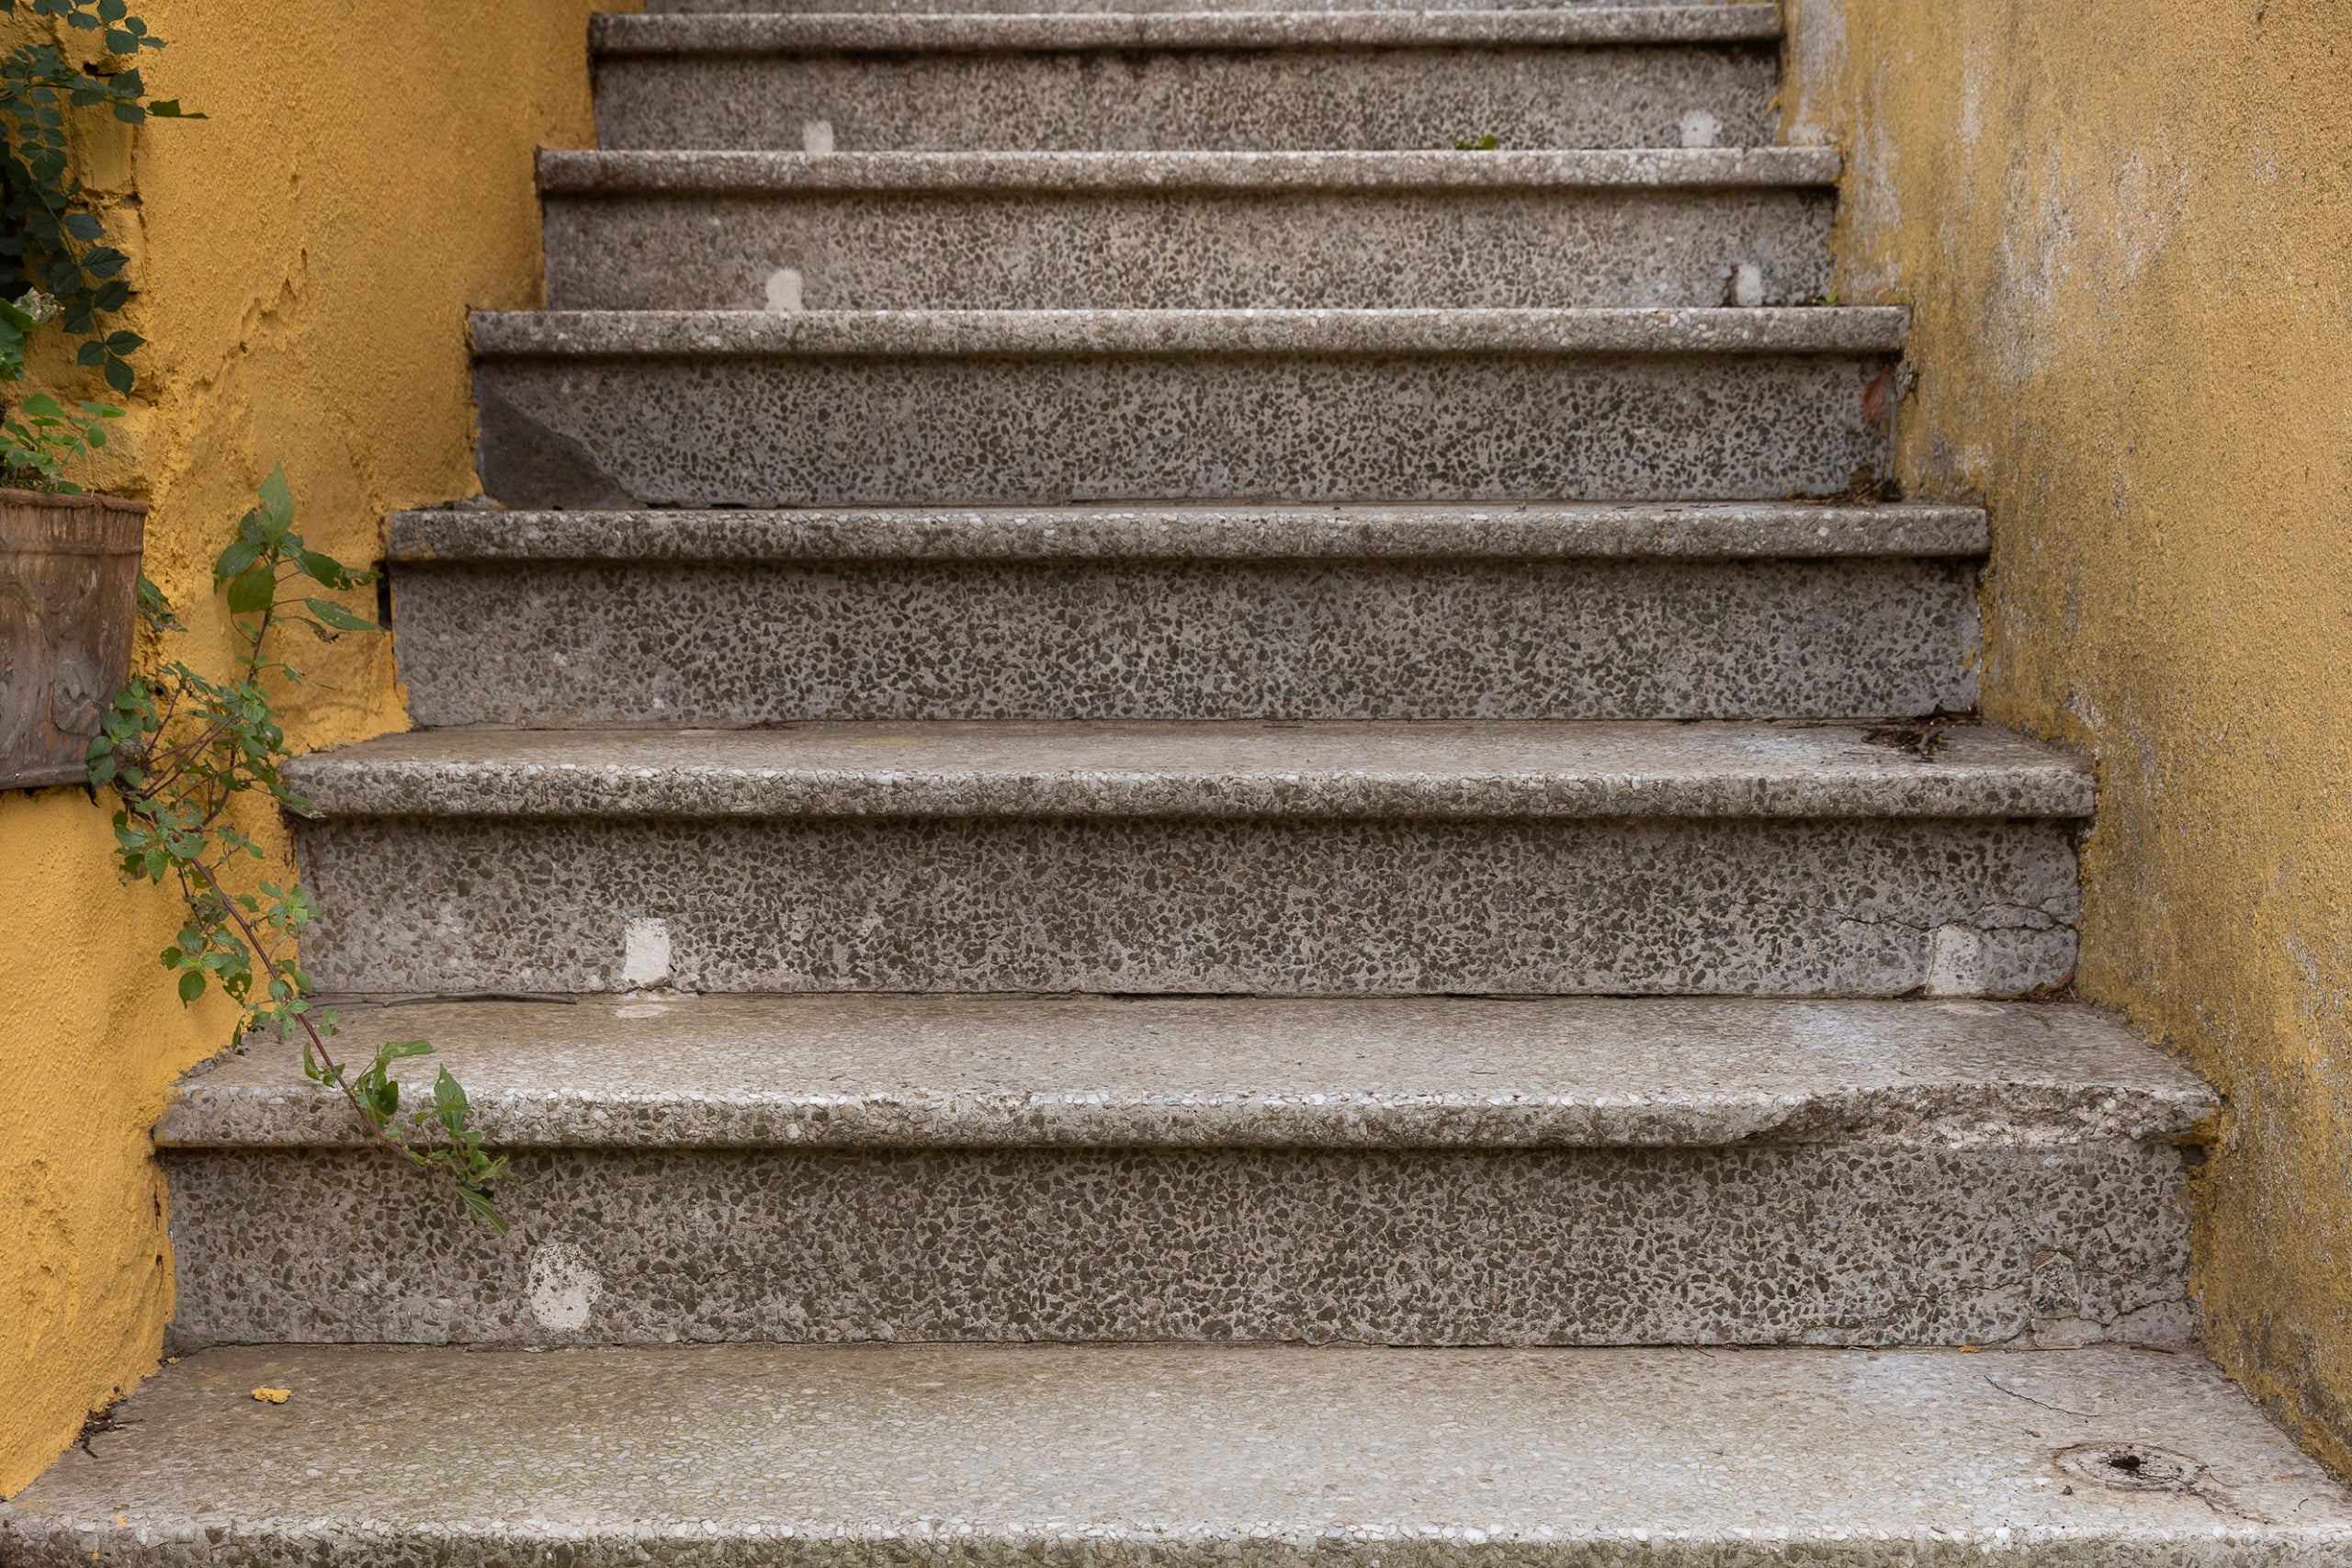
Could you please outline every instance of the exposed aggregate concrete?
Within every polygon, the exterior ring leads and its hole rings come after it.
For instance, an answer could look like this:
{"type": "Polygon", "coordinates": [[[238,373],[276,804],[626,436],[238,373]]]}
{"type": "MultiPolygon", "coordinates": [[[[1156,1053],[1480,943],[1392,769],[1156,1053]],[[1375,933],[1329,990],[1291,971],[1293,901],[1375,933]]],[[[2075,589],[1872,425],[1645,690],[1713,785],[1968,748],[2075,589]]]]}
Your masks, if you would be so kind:
{"type": "MultiPolygon", "coordinates": [[[[344,1001],[342,1041],[363,1057],[380,1041],[425,1037],[436,1050],[394,1071],[414,1093],[445,1064],[467,1085],[480,1132],[498,1147],[1338,1147],[1713,1146],[1744,1143],[1907,1142],[1952,1147],[2029,1146],[2188,1138],[2215,1111],[2215,1096],[2197,1077],[2086,1008],[1974,1002],[1586,998],[1329,999],[831,996],[705,997],[666,995],[532,1001],[344,1001]]],[[[174,1147],[315,1147],[366,1142],[338,1094],[301,1079],[298,1045],[260,1034],[185,1080],[156,1136],[174,1147]]]]}
{"type": "Polygon", "coordinates": [[[500,1353],[266,1347],[209,1352],[165,1370],[122,1407],[122,1429],[97,1437],[0,1512],[0,1554],[31,1568],[189,1568],[229,1561],[262,1568],[571,1568],[870,1567],[1205,1568],[1212,1564],[1345,1568],[2318,1568],[2352,1553],[2352,1503],[2199,1356],[2115,1349],[1972,1355],[1952,1351],[1416,1350],[1263,1348],[754,1348],[500,1353]],[[2135,1445],[2184,1457],[2193,1468],[2177,1488],[2099,1485],[2059,1460],[2135,1445]],[[246,1391],[263,1382],[292,1390],[286,1405],[256,1404],[246,1391]]]}
{"type": "Polygon", "coordinates": [[[945,508],[547,512],[453,507],[393,513],[388,521],[388,557],[396,563],[484,561],[1081,560],[1532,559],[1601,558],[1701,559],[1981,557],[1989,531],[1981,508],[1921,502],[1858,505],[1754,502],[1577,503],[1518,502],[1495,505],[1190,505],[967,509],[945,508]]]}
{"type": "Polygon", "coordinates": [[[1616,13],[1510,12],[926,17],[880,15],[684,18],[598,17],[600,34],[617,43],[599,54],[596,108],[602,146],[612,149],[807,150],[813,123],[842,151],[1451,149],[1458,140],[1493,134],[1502,148],[1678,147],[1695,136],[1729,148],[1770,142],[1774,55],[1769,45],[1641,47],[1557,25],[1616,13]]]}
{"type": "Polygon", "coordinates": [[[2057,820],[1519,818],[1450,820],[978,818],[344,818],[297,829],[304,865],[326,911],[304,949],[316,982],[333,989],[588,991],[630,987],[635,949],[658,931],[660,964],[639,976],[706,990],[1090,991],[1348,994],[1584,992],[1896,996],[1932,987],[1950,994],[2018,995],[2062,984],[2074,969],[2079,908],[2072,826],[2057,820]]]}
{"type": "MultiPolygon", "coordinates": [[[[838,720],[1252,719],[1348,720],[1840,717],[1969,711],[1976,703],[1976,570],[1965,558],[1876,557],[1767,561],[1582,559],[1136,562],[1076,555],[1048,561],[668,563],[699,542],[676,538],[643,544],[644,558],[594,565],[529,558],[518,539],[501,562],[396,567],[400,671],[420,725],[754,725],[838,720]]],[[[594,549],[593,525],[547,527],[545,548],[594,549]]],[[[662,525],[608,532],[617,549],[662,525]]],[[[717,529],[699,547],[726,548],[717,529]]]]}
{"type": "Polygon", "coordinates": [[[1749,4],[1531,6],[1513,8],[1283,8],[1090,11],[1080,7],[1005,14],[968,6],[947,12],[872,6],[860,12],[797,12],[777,6],[755,12],[686,14],[685,8],[655,6],[647,15],[599,14],[591,19],[591,48],[600,61],[635,56],[729,56],[777,52],[962,51],[1035,52],[1067,49],[1244,48],[1256,49],[1485,44],[1611,45],[1606,60],[1638,62],[1640,56],[1615,51],[1640,45],[1676,44],[1666,59],[1704,58],[1702,46],[1736,42],[1767,43],[1781,36],[1777,5],[1749,4]]]}
{"type": "MultiPolygon", "coordinates": [[[[1753,269],[1754,304],[1802,304],[1828,288],[1829,195],[1811,190],[1537,187],[1490,183],[1353,189],[1302,185],[1193,186],[1171,182],[1169,189],[855,187],[834,184],[761,191],[589,191],[547,197],[548,302],[557,310],[763,310],[779,267],[797,277],[798,305],[809,310],[1476,307],[1704,307],[1726,304],[1736,267],[1753,269]]],[[[1427,154],[1476,162],[1492,154],[1427,154]]]]}
{"type": "Polygon", "coordinates": [[[514,1229],[501,1238],[450,1200],[428,1201],[410,1170],[373,1150],[167,1151],[179,1284],[175,1344],[316,1339],[445,1343],[658,1343],[721,1340],[1285,1340],[1449,1344],[1929,1344],[2188,1339],[2188,1225],[2181,1152],[2150,1142],[1942,1149],[1884,1142],[1698,1149],[1413,1150],[1048,1149],[515,1151],[496,1195],[514,1229]]]}
{"type": "Polygon", "coordinates": [[[1985,725],[1945,728],[1928,754],[1890,742],[1903,734],[1843,724],[1484,722],[1359,723],[818,723],[756,729],[452,729],[394,734],[292,761],[288,775],[324,816],[820,818],[842,816],[1223,818],[2048,818],[2088,816],[2096,798],[2090,768],[2072,753],[1985,725]]]}

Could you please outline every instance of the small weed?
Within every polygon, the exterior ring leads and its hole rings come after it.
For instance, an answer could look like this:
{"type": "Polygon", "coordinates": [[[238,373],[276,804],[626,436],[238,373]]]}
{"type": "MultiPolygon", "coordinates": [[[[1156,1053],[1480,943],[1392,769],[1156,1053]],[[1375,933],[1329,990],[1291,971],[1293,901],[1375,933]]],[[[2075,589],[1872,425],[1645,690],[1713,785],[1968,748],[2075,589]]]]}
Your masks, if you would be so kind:
{"type": "MultiPolygon", "coordinates": [[[[376,580],[308,547],[294,528],[294,502],[282,470],[271,473],[213,569],[238,648],[234,674],[219,680],[175,660],[133,679],[112,698],[88,754],[90,786],[116,791],[116,861],[125,880],[176,884],[187,909],[188,921],[161,957],[185,1005],[217,987],[240,1010],[232,1043],[264,1026],[300,1039],[305,1077],[340,1094],[379,1147],[450,1183],[468,1212],[503,1235],[507,1225],[491,1198],[505,1162],[484,1152],[467,1094],[445,1066],[431,1086],[431,1107],[404,1107],[392,1064],[434,1052],[423,1039],[381,1043],[364,1066],[337,1059],[326,1043],[339,1032],[334,1009],[315,1009],[294,948],[318,910],[312,893],[300,882],[258,881],[256,895],[237,890],[236,868],[266,853],[231,817],[238,796],[257,792],[294,816],[317,816],[316,807],[287,787],[281,770],[290,755],[270,688],[303,680],[300,671],[270,652],[274,633],[298,626],[324,641],[380,626],[314,592],[364,589],[376,580]]],[[[140,614],[153,632],[184,631],[156,586],[142,576],[138,583],[140,614]]]]}
{"type": "Polygon", "coordinates": [[[1497,151],[1499,145],[1498,139],[1492,132],[1473,138],[1463,138],[1454,140],[1453,148],[1457,151],[1497,151]]]}

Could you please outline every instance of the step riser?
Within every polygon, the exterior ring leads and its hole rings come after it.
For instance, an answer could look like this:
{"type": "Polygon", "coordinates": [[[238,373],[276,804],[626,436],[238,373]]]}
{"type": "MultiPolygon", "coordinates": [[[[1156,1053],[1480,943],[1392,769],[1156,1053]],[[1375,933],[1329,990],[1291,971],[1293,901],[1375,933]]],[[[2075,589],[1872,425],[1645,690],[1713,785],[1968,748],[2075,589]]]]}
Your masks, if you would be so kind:
{"type": "Polygon", "coordinates": [[[498,1198],[515,1228],[503,1240],[467,1223],[389,1159],[363,1151],[170,1153],[179,1344],[324,1339],[559,1345],[726,1340],[1346,1340],[1438,1344],[1982,1344],[2189,1337],[2183,1158],[2165,1145],[1951,1149],[1886,1145],[1480,1154],[1192,1150],[871,1153],[567,1151],[519,1153],[498,1198]]]}
{"type": "MultiPolygon", "coordinates": [[[[1326,0],[1250,0],[1248,5],[1224,4],[1204,6],[1194,0],[1057,0],[1057,13],[1149,14],[1214,12],[1325,12],[1335,8],[1326,0]]],[[[1623,8],[1624,0],[1351,0],[1346,9],[1376,11],[1603,10],[1623,8]]],[[[837,15],[842,11],[842,0],[649,0],[644,11],[653,15],[837,15]]],[[[1035,15],[1038,0],[858,0],[858,13],[893,15],[1035,15]]],[[[1659,9],[1711,9],[1721,0],[1668,0],[1659,9]]]]}
{"type": "Polygon", "coordinates": [[[395,568],[400,667],[420,725],[768,724],[814,719],[1840,717],[1969,710],[1976,702],[1974,568],[1968,560],[1894,558],[1815,561],[1487,561],[1139,563],[545,564],[395,568]]]}
{"type": "Polygon", "coordinates": [[[487,357],[476,368],[484,488],[508,505],[741,505],[962,502],[1049,503],[1082,500],[1736,500],[1838,494],[1887,456],[1880,408],[1889,363],[1875,355],[1601,357],[1468,354],[1209,356],[1076,354],[1051,357],[487,357]]]}
{"type": "Polygon", "coordinates": [[[1506,148],[1764,145],[1776,140],[1774,51],[1769,47],[1672,47],[1078,51],[1046,52],[606,57],[598,62],[597,117],[602,147],[807,151],[813,125],[840,151],[1391,150],[1441,148],[1491,133],[1506,148]]]}
{"type": "Polygon", "coordinates": [[[596,991],[660,981],[705,991],[1061,991],[1351,994],[1583,992],[1893,996],[1930,986],[1945,994],[2012,995],[2063,982],[2074,968],[2078,894],[2072,827],[2064,822],[1809,819],[1199,820],[1150,818],[392,818],[337,819],[298,829],[304,864],[326,912],[303,950],[315,982],[326,991],[596,991]]]}
{"type": "Polygon", "coordinates": [[[1828,288],[1829,193],[1801,190],[1691,192],[1496,191],[800,193],[788,197],[549,196],[545,215],[548,305],[559,310],[757,310],[768,308],[770,279],[784,267],[797,274],[800,301],[808,310],[981,310],[1475,307],[1709,307],[1733,303],[1804,304],[1828,288]],[[1732,280],[1737,268],[1753,267],[1761,296],[1735,301],[1732,280]]]}

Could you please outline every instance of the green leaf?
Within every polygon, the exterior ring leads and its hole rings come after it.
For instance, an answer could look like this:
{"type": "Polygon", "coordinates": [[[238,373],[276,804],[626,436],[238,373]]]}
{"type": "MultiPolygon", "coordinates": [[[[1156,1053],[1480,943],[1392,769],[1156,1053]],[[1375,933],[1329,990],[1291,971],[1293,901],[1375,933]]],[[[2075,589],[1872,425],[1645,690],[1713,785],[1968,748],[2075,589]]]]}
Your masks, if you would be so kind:
{"type": "Polygon", "coordinates": [[[294,513],[290,487],[281,467],[274,469],[263,481],[259,490],[259,508],[265,519],[280,535],[292,525],[294,513]]]}
{"type": "Polygon", "coordinates": [[[266,566],[257,566],[238,575],[227,584],[226,594],[229,610],[235,615],[264,614],[275,604],[277,586],[275,573],[266,566]]]}
{"type": "Polygon", "coordinates": [[[306,607],[328,626],[344,631],[369,631],[381,629],[374,620],[362,617],[328,600],[312,598],[304,601],[306,607]]]}
{"type": "Polygon", "coordinates": [[[507,1223],[493,1202],[487,1189],[461,1181],[457,1184],[458,1191],[472,1217],[489,1224],[496,1235],[503,1236],[507,1234],[507,1223]]]}
{"type": "Polygon", "coordinates": [[[241,575],[253,567],[261,555],[263,547],[258,541],[240,538],[224,549],[216,562],[214,571],[216,586],[241,575]]]}
{"type": "Polygon", "coordinates": [[[201,996],[205,988],[206,983],[204,972],[200,969],[187,969],[182,972],[177,986],[178,996],[184,1004],[192,1003],[201,996]]]}

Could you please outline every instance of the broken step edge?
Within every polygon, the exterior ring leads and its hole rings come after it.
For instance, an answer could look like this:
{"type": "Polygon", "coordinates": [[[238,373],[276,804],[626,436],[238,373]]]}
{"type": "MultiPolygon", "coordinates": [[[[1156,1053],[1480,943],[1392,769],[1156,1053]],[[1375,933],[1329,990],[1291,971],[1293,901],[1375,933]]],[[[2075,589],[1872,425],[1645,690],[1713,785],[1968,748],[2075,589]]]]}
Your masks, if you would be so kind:
{"type": "MultiPolygon", "coordinates": [[[[1952,1000],[1799,1002],[1754,998],[1153,998],[887,995],[565,998],[341,1004],[344,1040],[363,1058],[382,1040],[430,1037],[436,1054],[401,1064],[393,1075],[417,1092],[446,1065],[469,1087],[476,1130],[495,1146],[588,1148],[1278,1147],[1466,1150],[1546,1147],[1708,1147],[1753,1143],[1904,1142],[1954,1148],[2196,1138],[2216,1108],[2215,1095],[2190,1071],[2086,1007],[1952,1000]]],[[[304,1081],[296,1045],[259,1035],[186,1077],[155,1137],[166,1148],[346,1147],[368,1142],[338,1094],[304,1081]]]]}

